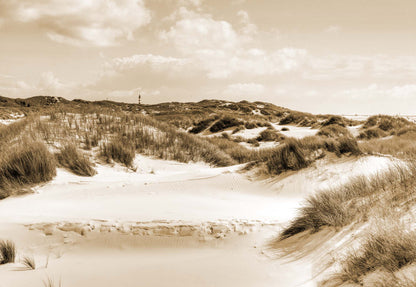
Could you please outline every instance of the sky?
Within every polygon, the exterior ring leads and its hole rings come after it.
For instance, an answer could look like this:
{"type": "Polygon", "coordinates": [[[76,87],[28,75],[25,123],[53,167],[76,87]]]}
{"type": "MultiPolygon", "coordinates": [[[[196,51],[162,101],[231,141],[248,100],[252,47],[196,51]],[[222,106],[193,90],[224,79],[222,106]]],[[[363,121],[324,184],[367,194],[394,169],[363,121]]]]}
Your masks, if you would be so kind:
{"type": "Polygon", "coordinates": [[[158,0],[0,0],[0,95],[14,98],[41,95],[60,96],[68,99],[111,100],[135,103],[140,92],[144,104],[177,101],[197,101],[208,99],[263,101],[293,109],[315,113],[358,114],[416,114],[416,0],[158,0]]]}

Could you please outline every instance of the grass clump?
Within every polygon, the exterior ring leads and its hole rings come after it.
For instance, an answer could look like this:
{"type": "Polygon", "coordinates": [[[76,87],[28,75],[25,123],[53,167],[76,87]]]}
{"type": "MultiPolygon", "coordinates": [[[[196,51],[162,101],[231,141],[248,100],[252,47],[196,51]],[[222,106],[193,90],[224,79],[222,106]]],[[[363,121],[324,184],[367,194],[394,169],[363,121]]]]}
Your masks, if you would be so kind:
{"type": "Polygon", "coordinates": [[[369,140],[370,139],[379,138],[387,136],[387,133],[383,130],[378,127],[374,127],[366,129],[365,129],[362,131],[360,133],[358,137],[360,139],[365,139],[369,140]]]}
{"type": "MultiPolygon", "coordinates": [[[[24,141],[10,149],[7,154],[5,153],[3,158],[0,162],[0,189],[7,190],[5,189],[28,184],[35,184],[51,180],[56,174],[56,165],[54,157],[43,143],[32,141],[24,141]]],[[[0,197],[4,197],[1,193],[0,197]]]]}
{"type": "Polygon", "coordinates": [[[304,150],[301,146],[299,141],[294,139],[289,139],[285,141],[283,146],[279,147],[275,150],[267,161],[266,164],[269,173],[274,174],[278,174],[284,171],[289,170],[298,170],[308,166],[309,162],[306,155],[304,150]]]}
{"type": "Polygon", "coordinates": [[[132,166],[135,155],[135,150],[134,146],[129,143],[122,140],[113,140],[108,143],[103,143],[101,147],[101,155],[105,157],[109,161],[113,160],[122,164],[128,167],[132,166]]]}
{"type": "Polygon", "coordinates": [[[256,140],[259,141],[277,141],[285,139],[283,138],[285,137],[275,130],[271,128],[267,128],[266,130],[262,131],[259,135],[256,140]]]}
{"type": "Polygon", "coordinates": [[[345,128],[346,124],[343,117],[339,116],[330,116],[327,120],[322,123],[322,125],[323,127],[328,126],[337,125],[345,128]]]}
{"type": "Polygon", "coordinates": [[[189,132],[195,134],[197,134],[207,129],[215,119],[216,118],[207,118],[209,119],[202,120],[197,123],[189,132]]]}
{"type": "Polygon", "coordinates": [[[36,265],[35,260],[33,256],[25,256],[24,258],[23,256],[22,263],[27,269],[34,270],[36,269],[36,265]]]}
{"type": "Polygon", "coordinates": [[[79,151],[75,145],[71,143],[72,144],[67,144],[63,146],[60,150],[60,152],[56,154],[56,158],[59,164],[64,167],[72,171],[74,174],[82,176],[92,176],[96,174],[96,172],[91,162],[88,157],[87,157],[79,151]]]}
{"type": "Polygon", "coordinates": [[[332,124],[328,125],[322,126],[317,134],[317,135],[334,138],[345,137],[352,137],[351,133],[345,127],[338,124],[332,124]]]}
{"type": "Polygon", "coordinates": [[[382,130],[388,133],[393,134],[397,131],[403,128],[411,127],[415,127],[415,124],[402,117],[398,117],[385,115],[376,115],[368,118],[366,122],[364,123],[363,127],[366,128],[377,127],[382,130]]]}
{"type": "Polygon", "coordinates": [[[243,122],[239,120],[229,116],[226,116],[216,121],[210,128],[210,132],[214,133],[225,130],[225,129],[242,125],[243,123],[243,122]]]}
{"type": "Polygon", "coordinates": [[[16,250],[14,242],[7,240],[8,241],[3,240],[1,241],[0,242],[0,264],[4,264],[11,263],[15,262],[16,250]]]}
{"type": "Polygon", "coordinates": [[[367,236],[363,244],[356,250],[354,250],[347,255],[341,263],[341,271],[334,276],[341,282],[351,282],[361,284],[365,281],[365,276],[378,271],[379,275],[384,275],[381,279],[389,281],[393,283],[399,281],[394,275],[395,272],[408,265],[416,262],[416,231],[409,231],[402,226],[392,225],[387,228],[379,228],[367,236]]]}
{"type": "Polygon", "coordinates": [[[357,177],[353,179],[348,183],[333,189],[328,189],[320,191],[310,196],[300,210],[298,215],[281,234],[280,241],[303,231],[317,232],[322,226],[335,227],[343,227],[355,221],[367,221],[370,214],[376,214],[379,218],[391,216],[391,212],[395,211],[404,202],[416,201],[414,194],[415,179],[414,176],[416,169],[415,165],[403,166],[397,166],[392,167],[382,174],[376,175],[370,178],[361,177],[357,177]]]}

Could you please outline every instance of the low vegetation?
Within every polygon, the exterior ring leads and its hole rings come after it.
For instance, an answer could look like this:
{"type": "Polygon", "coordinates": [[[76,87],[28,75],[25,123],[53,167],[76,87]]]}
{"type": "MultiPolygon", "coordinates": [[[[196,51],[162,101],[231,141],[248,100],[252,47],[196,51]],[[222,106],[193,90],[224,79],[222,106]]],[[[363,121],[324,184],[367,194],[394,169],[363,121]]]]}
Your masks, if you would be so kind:
{"type": "Polygon", "coordinates": [[[25,256],[24,258],[23,256],[22,263],[26,268],[30,270],[34,270],[36,269],[36,265],[35,260],[33,256],[25,256]]]}
{"type": "Polygon", "coordinates": [[[54,157],[49,151],[44,143],[30,140],[26,140],[10,148],[7,152],[3,151],[0,162],[0,198],[3,198],[9,195],[10,190],[19,186],[35,184],[51,180],[56,175],[56,165],[54,157]]]}
{"type": "Polygon", "coordinates": [[[347,137],[352,137],[351,133],[345,127],[338,124],[328,124],[330,125],[325,125],[321,127],[317,134],[318,135],[332,138],[347,137]]]}
{"type": "Polygon", "coordinates": [[[112,160],[123,164],[128,167],[132,166],[135,155],[135,147],[128,142],[121,140],[114,140],[108,143],[103,143],[101,147],[101,155],[106,158],[109,162],[112,160]]]}
{"type": "Polygon", "coordinates": [[[396,226],[388,228],[384,227],[368,235],[364,242],[359,249],[347,255],[342,265],[342,269],[338,276],[341,281],[359,283],[364,276],[373,271],[378,269],[382,269],[387,271],[393,273],[410,264],[416,262],[416,231],[407,231],[404,227],[400,228],[396,226]]]}
{"type": "Polygon", "coordinates": [[[67,143],[69,144],[64,145],[56,155],[56,158],[59,165],[73,172],[74,174],[82,176],[93,176],[96,172],[91,161],[90,161],[88,157],[83,154],[77,149],[76,145],[72,143],[67,143]]]}
{"type": "Polygon", "coordinates": [[[272,128],[267,128],[266,130],[262,131],[256,139],[258,141],[280,141],[285,139],[285,137],[274,129],[272,128]]]}
{"type": "Polygon", "coordinates": [[[317,232],[322,226],[335,227],[342,227],[354,222],[362,222],[367,220],[370,215],[374,216],[376,213],[379,218],[385,217],[403,202],[414,201],[416,197],[414,196],[415,186],[414,184],[416,180],[413,175],[416,171],[416,167],[412,165],[408,167],[402,165],[398,165],[383,174],[373,176],[372,178],[358,177],[346,184],[333,189],[322,190],[309,197],[301,209],[299,215],[282,231],[280,239],[285,239],[301,232],[306,231],[317,232]]]}
{"type": "Polygon", "coordinates": [[[16,248],[14,242],[7,240],[8,241],[3,240],[1,241],[0,242],[0,264],[4,264],[11,263],[15,262],[16,252],[16,248]]]}
{"type": "Polygon", "coordinates": [[[376,154],[391,155],[399,158],[408,160],[414,158],[416,154],[416,133],[408,132],[410,133],[405,133],[399,136],[398,135],[394,135],[388,138],[372,139],[364,141],[359,141],[359,146],[362,151],[369,154],[376,154]]]}
{"type": "Polygon", "coordinates": [[[229,128],[238,126],[244,123],[242,121],[232,117],[228,116],[226,116],[216,121],[210,128],[210,132],[215,133],[229,128]]]}
{"type": "Polygon", "coordinates": [[[316,160],[325,156],[325,152],[332,152],[339,156],[344,154],[357,155],[362,154],[355,139],[348,137],[341,137],[337,139],[327,138],[316,136],[311,136],[300,139],[289,138],[282,142],[281,145],[274,149],[270,156],[265,159],[267,169],[270,174],[279,174],[284,171],[289,170],[298,170],[308,166],[316,160]]]}

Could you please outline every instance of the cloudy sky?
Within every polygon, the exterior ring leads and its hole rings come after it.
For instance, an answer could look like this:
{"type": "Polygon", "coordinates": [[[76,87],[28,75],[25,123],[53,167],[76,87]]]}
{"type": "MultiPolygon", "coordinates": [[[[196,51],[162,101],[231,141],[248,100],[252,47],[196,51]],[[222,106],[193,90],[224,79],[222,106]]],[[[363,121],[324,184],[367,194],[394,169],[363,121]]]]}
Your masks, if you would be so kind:
{"type": "Polygon", "coordinates": [[[317,113],[372,114],[376,113],[403,114],[416,114],[416,2],[412,0],[209,0],[0,0],[0,95],[12,97],[26,97],[40,94],[93,100],[106,99],[136,103],[139,91],[145,104],[170,101],[198,101],[203,99],[260,100],[295,109],[317,113]]]}

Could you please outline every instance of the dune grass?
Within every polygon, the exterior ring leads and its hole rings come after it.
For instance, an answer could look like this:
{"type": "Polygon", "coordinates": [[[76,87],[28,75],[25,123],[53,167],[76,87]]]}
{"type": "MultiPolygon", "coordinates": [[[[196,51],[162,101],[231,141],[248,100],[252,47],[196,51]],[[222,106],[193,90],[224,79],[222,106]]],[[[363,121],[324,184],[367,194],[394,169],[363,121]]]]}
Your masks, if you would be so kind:
{"type": "Polygon", "coordinates": [[[122,164],[128,167],[132,166],[135,155],[135,150],[133,146],[127,142],[120,140],[114,140],[108,143],[103,143],[101,147],[101,155],[105,157],[109,161],[113,160],[122,164]]]}
{"type": "Polygon", "coordinates": [[[366,221],[369,216],[388,217],[390,212],[392,212],[404,202],[408,203],[416,200],[414,195],[416,179],[413,175],[416,173],[416,168],[413,164],[409,166],[398,165],[381,174],[375,175],[370,178],[358,177],[352,179],[346,184],[330,189],[319,191],[307,198],[297,217],[281,232],[280,241],[304,231],[318,232],[322,226],[337,227],[343,227],[353,222],[366,221]]]}
{"type": "Polygon", "coordinates": [[[372,139],[367,141],[363,141],[359,142],[359,146],[362,151],[369,154],[378,154],[391,155],[400,158],[407,159],[414,158],[416,154],[416,133],[410,132],[399,136],[395,135],[389,138],[381,139],[372,139]]]}
{"type": "Polygon", "coordinates": [[[0,242],[0,264],[4,264],[11,263],[15,262],[16,252],[16,248],[14,242],[7,240],[8,241],[3,240],[1,241],[0,242]]]}
{"type": "Polygon", "coordinates": [[[66,168],[74,173],[74,174],[82,176],[92,176],[96,174],[96,172],[91,162],[88,157],[83,154],[77,149],[76,145],[72,143],[67,143],[69,144],[65,144],[55,156],[59,165],[66,168]]]}
{"type": "Polygon", "coordinates": [[[389,221],[377,226],[367,235],[362,239],[362,243],[357,247],[350,250],[343,255],[337,272],[321,283],[320,286],[331,287],[352,284],[360,286],[405,287],[415,286],[416,282],[414,278],[410,278],[404,274],[399,275],[398,272],[403,268],[416,262],[416,232],[401,224],[394,221],[389,221]]]}
{"type": "Polygon", "coordinates": [[[331,125],[326,125],[321,127],[317,134],[318,135],[332,138],[347,137],[352,137],[351,133],[345,127],[338,124],[329,124],[331,125]]]}
{"type": "Polygon", "coordinates": [[[36,269],[36,265],[35,260],[33,256],[26,256],[22,258],[22,263],[26,268],[30,270],[34,270],[36,269]]]}
{"type": "Polygon", "coordinates": [[[0,197],[8,196],[6,190],[19,186],[26,185],[35,184],[51,180],[56,174],[56,165],[54,157],[43,143],[29,140],[26,140],[14,146],[10,150],[2,152],[2,157],[0,161],[0,197]]]}

